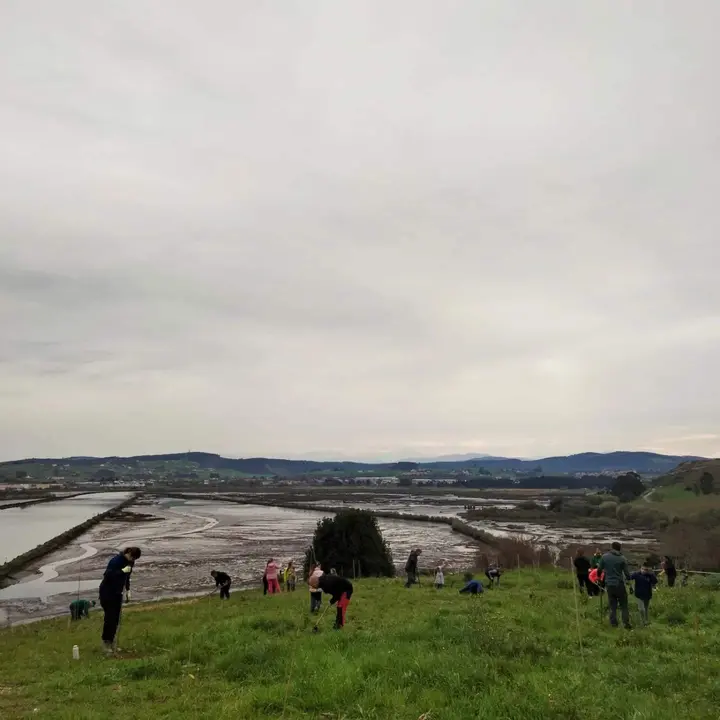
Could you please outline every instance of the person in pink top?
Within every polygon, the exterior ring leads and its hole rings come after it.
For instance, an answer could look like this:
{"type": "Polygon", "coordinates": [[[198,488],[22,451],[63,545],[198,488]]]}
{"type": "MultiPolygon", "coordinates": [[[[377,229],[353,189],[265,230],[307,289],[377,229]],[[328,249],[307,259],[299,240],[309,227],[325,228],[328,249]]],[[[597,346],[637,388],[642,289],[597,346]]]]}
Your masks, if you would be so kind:
{"type": "Polygon", "coordinates": [[[268,590],[269,594],[280,593],[280,588],[278,580],[278,574],[279,566],[275,563],[272,557],[268,562],[265,569],[265,574],[268,584],[268,590]]]}

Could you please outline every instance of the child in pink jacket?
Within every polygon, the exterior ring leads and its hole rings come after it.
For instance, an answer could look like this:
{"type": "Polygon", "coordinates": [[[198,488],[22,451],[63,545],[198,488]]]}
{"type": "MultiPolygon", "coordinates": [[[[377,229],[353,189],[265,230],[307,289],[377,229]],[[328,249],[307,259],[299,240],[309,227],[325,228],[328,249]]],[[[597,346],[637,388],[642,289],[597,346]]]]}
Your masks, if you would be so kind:
{"type": "Polygon", "coordinates": [[[280,586],[278,580],[278,576],[279,566],[275,563],[272,557],[268,562],[265,569],[265,574],[268,584],[268,590],[269,594],[280,593],[280,586]]]}

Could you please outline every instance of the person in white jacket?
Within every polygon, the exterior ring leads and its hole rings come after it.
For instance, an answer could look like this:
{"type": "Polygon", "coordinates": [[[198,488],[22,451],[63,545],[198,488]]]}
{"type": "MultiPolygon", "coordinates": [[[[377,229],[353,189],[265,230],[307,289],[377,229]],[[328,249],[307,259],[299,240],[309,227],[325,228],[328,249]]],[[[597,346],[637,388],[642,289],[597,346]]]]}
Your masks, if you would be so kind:
{"type": "Polygon", "coordinates": [[[322,602],[322,590],[313,587],[310,583],[313,578],[319,579],[324,573],[319,565],[313,565],[310,569],[310,573],[308,579],[310,595],[310,609],[311,613],[315,613],[319,612],[322,602]]]}
{"type": "Polygon", "coordinates": [[[436,589],[442,589],[444,586],[444,575],[443,568],[444,567],[440,566],[436,568],[434,583],[436,589]]]}

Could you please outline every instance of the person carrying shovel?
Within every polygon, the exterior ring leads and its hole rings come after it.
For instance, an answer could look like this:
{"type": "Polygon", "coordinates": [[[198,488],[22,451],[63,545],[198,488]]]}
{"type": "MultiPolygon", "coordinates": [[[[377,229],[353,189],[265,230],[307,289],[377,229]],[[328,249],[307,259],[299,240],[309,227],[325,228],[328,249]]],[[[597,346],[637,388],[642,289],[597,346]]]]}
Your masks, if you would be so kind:
{"type": "Polygon", "coordinates": [[[327,594],[331,595],[330,605],[337,605],[336,620],[334,628],[338,630],[343,628],[345,624],[347,608],[350,602],[353,592],[353,585],[347,578],[337,575],[324,574],[320,576],[311,575],[309,582],[310,587],[317,590],[318,589],[327,594]]]}
{"type": "Polygon", "coordinates": [[[137,547],[129,547],[111,559],[108,564],[99,588],[99,597],[101,606],[104,611],[104,620],[102,638],[106,652],[113,653],[113,645],[120,621],[124,592],[126,603],[130,598],[130,575],[133,569],[135,561],[141,557],[141,550],[137,547]]]}
{"type": "Polygon", "coordinates": [[[216,584],[216,589],[220,588],[220,599],[229,599],[230,595],[231,578],[227,573],[220,571],[214,570],[210,573],[216,584]]]}

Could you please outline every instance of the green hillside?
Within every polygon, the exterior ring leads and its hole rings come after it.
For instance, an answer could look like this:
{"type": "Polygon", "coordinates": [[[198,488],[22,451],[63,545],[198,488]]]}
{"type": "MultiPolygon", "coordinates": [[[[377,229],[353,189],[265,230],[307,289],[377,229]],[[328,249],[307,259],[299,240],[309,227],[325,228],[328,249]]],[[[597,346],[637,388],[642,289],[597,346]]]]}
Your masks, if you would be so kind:
{"type": "Polygon", "coordinates": [[[569,573],[521,571],[506,574],[502,587],[475,599],[457,594],[458,577],[441,593],[427,586],[405,590],[400,580],[358,581],[344,631],[333,632],[329,612],[320,633],[313,635],[306,590],[277,597],[237,592],[223,605],[216,598],[126,609],[120,636],[121,657],[104,659],[99,646],[101,613],[71,627],[64,619],[0,631],[0,717],[89,719],[124,718],[270,718],[464,720],[475,717],[511,720],[630,718],[641,720],[717,718],[720,701],[720,593],[699,587],[661,589],[653,600],[651,626],[630,631],[610,629],[600,614],[598,602],[574,595],[569,573]],[[81,660],[71,660],[72,644],[80,645],[81,660]]]}

